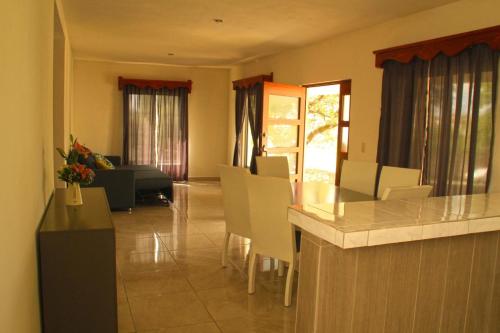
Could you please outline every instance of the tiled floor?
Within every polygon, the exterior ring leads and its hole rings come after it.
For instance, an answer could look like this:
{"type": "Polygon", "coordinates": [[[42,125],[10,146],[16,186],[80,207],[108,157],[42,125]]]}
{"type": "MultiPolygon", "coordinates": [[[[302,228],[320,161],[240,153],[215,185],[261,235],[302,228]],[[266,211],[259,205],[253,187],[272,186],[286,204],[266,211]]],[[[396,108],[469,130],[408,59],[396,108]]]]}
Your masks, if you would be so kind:
{"type": "Polygon", "coordinates": [[[294,332],[295,305],[285,309],[283,302],[284,278],[279,278],[270,259],[260,259],[256,292],[253,296],[246,293],[247,282],[248,240],[236,237],[231,241],[230,264],[226,269],[220,266],[220,256],[225,229],[220,186],[214,182],[193,182],[183,185],[175,185],[174,204],[170,207],[158,206],[138,206],[130,215],[126,212],[113,212],[113,218],[116,229],[118,281],[118,296],[119,332],[205,333],[218,332],[294,332]]]}

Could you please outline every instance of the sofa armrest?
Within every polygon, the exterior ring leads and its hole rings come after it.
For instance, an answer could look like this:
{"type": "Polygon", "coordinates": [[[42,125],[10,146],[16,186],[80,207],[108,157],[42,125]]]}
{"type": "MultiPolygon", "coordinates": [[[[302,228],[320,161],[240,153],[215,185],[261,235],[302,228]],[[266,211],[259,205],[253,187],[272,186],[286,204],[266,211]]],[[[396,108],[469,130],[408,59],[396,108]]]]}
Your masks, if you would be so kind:
{"type": "Polygon", "coordinates": [[[110,156],[105,156],[115,167],[117,166],[121,166],[121,157],[117,155],[108,155],[110,156]]]}
{"type": "Polygon", "coordinates": [[[109,205],[112,210],[116,210],[127,209],[135,207],[135,174],[133,170],[119,169],[115,169],[111,170],[95,170],[95,178],[93,183],[87,186],[92,187],[104,187],[108,199],[109,205]]]}

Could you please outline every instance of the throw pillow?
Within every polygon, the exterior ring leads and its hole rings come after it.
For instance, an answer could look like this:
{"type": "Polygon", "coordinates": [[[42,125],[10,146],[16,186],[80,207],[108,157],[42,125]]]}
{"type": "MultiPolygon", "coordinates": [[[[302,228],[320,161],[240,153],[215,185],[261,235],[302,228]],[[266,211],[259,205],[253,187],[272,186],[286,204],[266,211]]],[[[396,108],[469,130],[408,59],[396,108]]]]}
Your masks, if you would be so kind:
{"type": "Polygon", "coordinates": [[[114,165],[104,156],[100,154],[96,153],[94,153],[95,161],[96,164],[98,169],[104,169],[108,170],[115,169],[114,165]]]}

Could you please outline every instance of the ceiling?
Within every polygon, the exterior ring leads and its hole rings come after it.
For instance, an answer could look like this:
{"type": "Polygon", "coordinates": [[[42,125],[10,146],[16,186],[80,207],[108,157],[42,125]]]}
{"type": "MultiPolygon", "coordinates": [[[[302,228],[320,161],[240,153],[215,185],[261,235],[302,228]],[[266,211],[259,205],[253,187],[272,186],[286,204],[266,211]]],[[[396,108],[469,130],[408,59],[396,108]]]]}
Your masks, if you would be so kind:
{"type": "Polygon", "coordinates": [[[387,20],[453,2],[450,0],[244,0],[63,0],[69,38],[76,57],[120,61],[160,63],[197,66],[225,66],[319,41],[331,36],[369,26],[387,20]],[[225,22],[217,24],[213,21],[219,17],[225,22]]]}

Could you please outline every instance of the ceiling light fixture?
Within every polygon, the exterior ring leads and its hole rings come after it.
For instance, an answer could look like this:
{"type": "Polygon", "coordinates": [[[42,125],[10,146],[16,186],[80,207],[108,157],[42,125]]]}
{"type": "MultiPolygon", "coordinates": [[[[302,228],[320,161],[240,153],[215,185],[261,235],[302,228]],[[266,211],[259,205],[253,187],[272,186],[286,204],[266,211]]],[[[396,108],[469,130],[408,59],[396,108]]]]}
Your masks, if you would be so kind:
{"type": "Polygon", "coordinates": [[[213,21],[218,24],[225,22],[222,20],[224,19],[219,18],[214,18],[213,21]]]}

